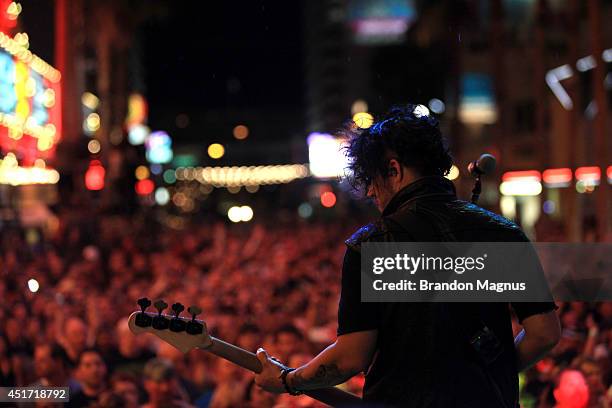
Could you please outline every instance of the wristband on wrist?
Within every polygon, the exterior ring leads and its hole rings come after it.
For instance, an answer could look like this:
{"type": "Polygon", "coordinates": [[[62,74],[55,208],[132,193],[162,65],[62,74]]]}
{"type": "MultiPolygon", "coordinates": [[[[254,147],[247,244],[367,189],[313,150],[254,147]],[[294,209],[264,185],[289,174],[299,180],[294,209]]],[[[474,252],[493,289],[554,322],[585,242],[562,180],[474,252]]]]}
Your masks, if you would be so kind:
{"type": "Polygon", "coordinates": [[[297,396],[303,394],[303,392],[298,390],[293,390],[289,385],[287,379],[287,375],[291,372],[295,370],[295,368],[286,368],[281,371],[281,373],[280,377],[287,393],[288,393],[293,396],[297,396]]]}

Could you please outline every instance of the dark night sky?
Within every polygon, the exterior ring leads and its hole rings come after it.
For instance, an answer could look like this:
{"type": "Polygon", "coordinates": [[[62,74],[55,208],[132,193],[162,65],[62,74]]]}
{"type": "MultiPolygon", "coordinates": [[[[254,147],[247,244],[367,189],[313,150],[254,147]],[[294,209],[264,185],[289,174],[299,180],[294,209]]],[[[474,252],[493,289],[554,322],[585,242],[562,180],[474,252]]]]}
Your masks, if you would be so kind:
{"type": "Polygon", "coordinates": [[[168,109],[179,111],[196,108],[221,108],[233,107],[242,108],[288,106],[299,108],[303,104],[302,32],[299,1],[262,1],[220,2],[171,1],[166,17],[147,22],[141,32],[144,44],[144,67],[146,74],[147,93],[152,111],[168,109]]]}

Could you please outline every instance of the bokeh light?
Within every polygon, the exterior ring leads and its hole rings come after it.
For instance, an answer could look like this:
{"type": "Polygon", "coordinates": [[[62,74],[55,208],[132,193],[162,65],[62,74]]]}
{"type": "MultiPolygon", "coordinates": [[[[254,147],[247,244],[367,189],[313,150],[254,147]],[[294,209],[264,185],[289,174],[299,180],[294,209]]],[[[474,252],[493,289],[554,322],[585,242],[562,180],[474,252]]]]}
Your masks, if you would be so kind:
{"type": "Polygon", "coordinates": [[[40,286],[38,281],[35,279],[33,278],[28,280],[27,284],[30,291],[30,292],[35,293],[38,291],[40,286]]]}
{"type": "Polygon", "coordinates": [[[87,147],[88,147],[88,151],[93,154],[99,153],[101,149],[100,143],[98,140],[94,139],[93,139],[89,141],[87,147]]]}
{"type": "Polygon", "coordinates": [[[359,112],[355,114],[354,114],[352,119],[356,126],[363,129],[367,129],[367,128],[371,127],[374,122],[374,119],[372,115],[366,112],[359,112]]]}
{"type": "Polygon", "coordinates": [[[217,143],[212,143],[214,144],[209,145],[207,151],[209,156],[213,159],[218,159],[224,156],[225,152],[225,148],[221,144],[217,143]]]}
{"type": "Polygon", "coordinates": [[[329,208],[333,207],[336,203],[336,196],[333,192],[329,191],[328,191],[321,193],[320,199],[321,203],[324,207],[329,208]]]}
{"type": "Polygon", "coordinates": [[[239,140],[243,140],[247,138],[249,134],[249,130],[247,126],[243,125],[236,125],[233,130],[233,137],[239,140]]]}
{"type": "Polygon", "coordinates": [[[148,168],[145,166],[141,165],[137,167],[135,171],[135,176],[137,180],[143,180],[149,177],[150,173],[148,168]]]}
{"type": "Polygon", "coordinates": [[[155,194],[155,200],[157,204],[162,206],[167,204],[169,202],[170,198],[170,194],[168,190],[164,187],[160,187],[156,189],[155,194]]]}

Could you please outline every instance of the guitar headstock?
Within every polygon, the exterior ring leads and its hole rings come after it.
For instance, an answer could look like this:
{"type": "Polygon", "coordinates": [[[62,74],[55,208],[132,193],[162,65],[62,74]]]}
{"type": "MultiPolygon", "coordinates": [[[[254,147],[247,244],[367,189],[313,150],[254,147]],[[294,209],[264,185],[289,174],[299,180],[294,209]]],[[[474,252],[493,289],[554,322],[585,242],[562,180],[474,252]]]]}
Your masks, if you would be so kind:
{"type": "Polygon", "coordinates": [[[161,313],[169,306],[162,300],[155,301],[154,306],[158,312],[154,313],[146,312],[146,309],[151,305],[151,301],[146,298],[138,299],[138,304],[141,308],[141,311],[132,313],[129,317],[128,322],[129,327],[132,332],[137,335],[144,333],[151,333],[184,353],[196,348],[209,348],[212,344],[212,339],[208,333],[206,325],[204,321],[195,319],[196,315],[201,314],[201,309],[194,306],[189,307],[188,312],[193,316],[190,318],[181,317],[180,313],[184,310],[184,306],[179,303],[172,304],[173,315],[169,315],[161,313]]]}

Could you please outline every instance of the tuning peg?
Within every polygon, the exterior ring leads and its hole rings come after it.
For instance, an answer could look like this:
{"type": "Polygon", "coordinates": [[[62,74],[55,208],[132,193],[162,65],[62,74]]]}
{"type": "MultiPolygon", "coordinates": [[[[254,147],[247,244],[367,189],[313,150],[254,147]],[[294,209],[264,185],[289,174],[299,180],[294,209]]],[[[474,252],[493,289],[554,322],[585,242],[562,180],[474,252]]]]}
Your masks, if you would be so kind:
{"type": "Polygon", "coordinates": [[[192,321],[195,321],[195,317],[202,312],[202,309],[196,306],[190,306],[188,309],[188,313],[192,315],[192,321]]]}
{"type": "Polygon", "coordinates": [[[142,312],[144,313],[147,308],[151,305],[151,301],[148,298],[144,297],[139,299],[138,299],[137,303],[141,308],[142,312]]]}
{"type": "Polygon", "coordinates": [[[149,327],[152,323],[152,317],[145,313],[145,310],[151,305],[151,301],[145,297],[136,301],[141,308],[141,313],[136,314],[135,324],[140,327],[149,327]]]}
{"type": "Polygon", "coordinates": [[[170,321],[170,325],[169,327],[171,331],[176,332],[181,332],[185,330],[186,324],[183,320],[179,318],[179,315],[185,308],[182,304],[177,302],[178,303],[176,303],[172,305],[172,309],[175,313],[175,317],[170,321]]]}
{"type": "Polygon", "coordinates": [[[193,335],[201,334],[203,331],[203,325],[195,320],[196,315],[201,313],[202,309],[196,306],[189,306],[188,311],[192,316],[192,320],[187,322],[186,328],[186,332],[193,335]]]}
{"type": "Polygon", "coordinates": [[[168,307],[167,303],[160,299],[155,302],[154,306],[158,311],[159,314],[153,318],[152,323],[152,327],[158,330],[166,330],[169,326],[169,321],[166,317],[162,315],[162,311],[168,307]]]}
{"type": "Polygon", "coordinates": [[[178,303],[174,303],[171,308],[175,313],[175,318],[178,318],[180,313],[185,309],[184,305],[181,305],[183,304],[176,302],[178,303]]]}
{"type": "Polygon", "coordinates": [[[158,300],[154,303],[154,307],[158,310],[160,317],[162,312],[162,311],[168,307],[168,304],[162,300],[160,300],[162,299],[158,300]]]}

